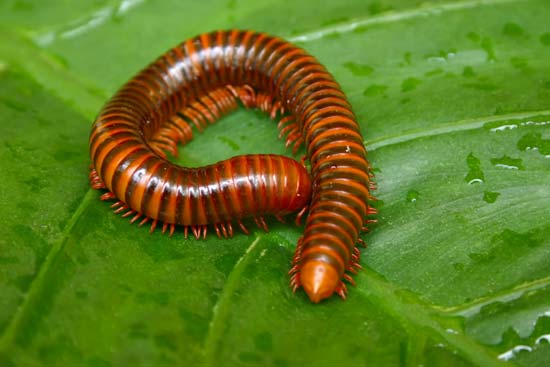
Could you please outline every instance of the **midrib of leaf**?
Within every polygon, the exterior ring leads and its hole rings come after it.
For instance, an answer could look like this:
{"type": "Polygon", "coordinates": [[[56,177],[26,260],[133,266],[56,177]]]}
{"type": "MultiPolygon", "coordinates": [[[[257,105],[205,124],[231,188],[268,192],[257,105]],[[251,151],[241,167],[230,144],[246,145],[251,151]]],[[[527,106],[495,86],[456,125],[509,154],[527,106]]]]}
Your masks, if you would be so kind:
{"type": "Polygon", "coordinates": [[[240,276],[246,267],[252,257],[250,255],[260,241],[261,236],[257,236],[255,240],[250,245],[235,264],[228,276],[221,293],[216,303],[213,308],[213,313],[204,347],[205,359],[205,366],[216,366],[215,359],[215,352],[217,344],[223,336],[223,322],[227,317],[230,308],[231,302],[230,302],[233,291],[237,288],[240,276]]]}
{"type": "Polygon", "coordinates": [[[93,189],[89,189],[84,196],[81,202],[63,230],[59,240],[53,243],[36,277],[34,278],[24,299],[18,307],[14,315],[0,337],[0,352],[7,352],[9,347],[13,344],[22,323],[27,314],[35,303],[35,299],[40,293],[41,288],[48,280],[48,272],[52,267],[57,257],[63,250],[71,231],[82,215],[90,202],[97,199],[93,189]]]}
{"type": "Polygon", "coordinates": [[[478,313],[483,306],[496,302],[508,302],[520,298],[522,295],[550,286],[550,276],[543,278],[534,280],[509,289],[506,289],[486,297],[481,297],[465,304],[453,307],[434,307],[444,314],[456,316],[468,317],[478,313]]]}
{"type": "MultiPolygon", "coordinates": [[[[421,354],[426,341],[421,331],[428,329],[449,344],[450,350],[454,349],[461,352],[461,354],[476,365],[500,367],[506,364],[498,359],[498,355],[490,350],[480,345],[464,334],[449,331],[450,327],[443,324],[444,320],[458,315],[449,312],[445,309],[430,305],[423,301],[415,294],[383,279],[376,273],[367,267],[355,277],[362,278],[361,282],[368,285],[364,289],[353,288],[352,292],[362,293],[371,302],[375,303],[390,316],[404,325],[410,336],[408,351],[410,355],[407,365],[418,365],[417,361],[413,361],[421,354]]],[[[273,233],[272,236],[280,237],[282,242],[287,240],[273,233]]],[[[251,252],[247,251],[243,257],[251,252]]],[[[207,366],[214,366],[210,362],[207,366]]],[[[218,314],[218,318],[223,315],[218,314]]]]}
{"type": "Polygon", "coordinates": [[[329,35],[349,33],[361,27],[398,22],[421,17],[425,17],[430,15],[435,16],[445,12],[458,11],[466,9],[470,9],[482,6],[486,6],[510,3],[524,2],[526,0],[472,0],[470,1],[463,1],[438,4],[429,3],[428,5],[409,10],[391,11],[378,15],[358,18],[335,25],[325,27],[321,27],[315,30],[296,35],[288,39],[290,42],[307,42],[314,41],[329,35]]]}
{"type": "Polygon", "coordinates": [[[545,116],[550,116],[550,110],[540,110],[538,111],[526,111],[508,114],[479,117],[457,121],[450,122],[425,128],[404,131],[398,134],[393,134],[380,137],[376,139],[363,141],[368,151],[371,151],[392,145],[406,142],[421,138],[446,134],[476,129],[483,127],[487,123],[512,120],[522,120],[545,116]]]}
{"type": "Polygon", "coordinates": [[[95,28],[99,27],[109,20],[116,16],[120,17],[138,5],[144,4],[147,0],[112,0],[105,5],[90,12],[74,20],[69,21],[56,24],[51,24],[41,29],[27,30],[27,36],[40,46],[44,47],[55,41],[58,37],[65,38],[71,38],[95,28]]]}
{"type": "MultiPolygon", "coordinates": [[[[476,365],[481,366],[504,366],[504,362],[498,360],[498,355],[487,348],[483,347],[467,336],[456,330],[451,330],[440,322],[450,316],[426,304],[414,294],[404,290],[395,285],[383,280],[375,273],[369,269],[365,269],[357,276],[365,279],[360,280],[369,286],[356,290],[364,294],[370,301],[376,304],[387,313],[406,327],[412,339],[416,338],[415,334],[427,329],[447,342],[451,351],[455,349],[463,356],[476,365]]],[[[419,352],[412,350],[413,356],[419,352]]]]}
{"type": "MultiPolygon", "coordinates": [[[[88,117],[97,113],[96,108],[106,100],[106,94],[81,77],[64,68],[49,54],[39,49],[25,36],[0,27],[3,42],[0,43],[0,54],[3,58],[20,66],[41,85],[54,92],[64,101],[79,100],[79,111],[88,117]]],[[[381,280],[368,270],[363,273],[369,286],[366,296],[372,297],[394,317],[408,324],[431,329],[475,363],[486,366],[502,366],[496,355],[483,348],[464,335],[448,333],[435,317],[443,315],[434,307],[429,307],[417,299],[412,303],[397,295],[399,288],[381,280]]],[[[361,18],[334,26],[321,28],[292,37],[290,41],[309,42],[334,33],[347,33],[364,26],[404,21],[413,18],[439,14],[445,11],[455,11],[483,6],[519,2],[523,0],[480,0],[478,1],[454,2],[389,13],[371,17],[361,18]]],[[[35,297],[47,280],[48,271],[53,265],[58,254],[62,251],[73,227],[91,201],[96,199],[93,190],[89,190],[62,232],[60,240],[53,244],[38,274],[31,284],[28,292],[0,338],[0,351],[4,351],[10,346],[17,334],[19,326],[32,305],[35,297]]],[[[457,131],[478,128],[487,122],[516,118],[523,118],[550,113],[550,111],[533,111],[513,114],[473,119],[410,132],[393,136],[388,136],[365,143],[373,150],[385,146],[426,136],[437,135],[457,131]]],[[[216,344],[223,332],[221,321],[227,316],[228,308],[226,301],[230,298],[230,292],[238,282],[239,277],[248,262],[249,254],[261,239],[254,240],[230,273],[227,283],[214,309],[211,325],[205,344],[205,352],[208,359],[208,365],[214,365],[213,354],[216,344]]],[[[444,310],[443,316],[448,316],[448,310],[444,310]]]]}
{"type": "Polygon", "coordinates": [[[31,78],[45,89],[72,107],[75,111],[79,112],[85,117],[90,119],[97,114],[97,110],[106,100],[108,96],[105,92],[96,87],[90,82],[77,75],[65,68],[61,62],[39,48],[23,35],[18,32],[0,26],[1,41],[0,46],[0,57],[16,67],[22,68],[31,78]]]}
{"type": "MultiPolygon", "coordinates": [[[[39,49],[28,39],[24,36],[11,30],[0,27],[2,38],[0,45],[0,57],[17,67],[22,69],[41,86],[66,103],[70,103],[71,99],[79,102],[74,105],[75,109],[86,117],[95,116],[95,109],[105,101],[106,97],[97,89],[91,86],[63,67],[56,59],[39,49]]],[[[31,282],[27,292],[0,337],[0,351],[8,351],[17,336],[22,323],[36,302],[35,298],[38,297],[43,286],[48,280],[48,274],[59,254],[63,251],[65,244],[71,233],[72,229],[90,203],[95,199],[94,190],[89,189],[62,231],[59,240],[53,243],[35,278],[31,282]]]]}

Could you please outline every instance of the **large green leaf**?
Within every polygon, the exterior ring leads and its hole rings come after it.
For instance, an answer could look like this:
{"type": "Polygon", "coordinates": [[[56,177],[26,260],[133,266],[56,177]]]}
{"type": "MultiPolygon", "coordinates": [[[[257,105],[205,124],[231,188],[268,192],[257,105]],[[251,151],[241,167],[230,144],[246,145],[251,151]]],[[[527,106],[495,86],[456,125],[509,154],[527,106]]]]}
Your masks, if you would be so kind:
{"type": "MultiPolygon", "coordinates": [[[[386,0],[304,1],[207,0],[198,2],[126,0],[66,1],[3,0],[0,4],[0,304],[0,365],[49,365],[322,366],[505,365],[546,366],[550,364],[550,99],[550,8],[547,1],[496,0],[440,1],[386,0]],[[200,32],[232,27],[266,31],[295,41],[321,60],[342,84],[359,118],[379,184],[379,224],[363,237],[369,244],[361,260],[364,267],[346,301],[335,298],[314,306],[301,291],[294,295],[288,287],[288,267],[301,228],[270,222],[270,233],[237,234],[232,240],[185,240],[180,233],[172,237],[133,226],[113,213],[88,186],[88,132],[93,118],[107,98],[128,78],[171,46],[200,32]]],[[[288,153],[277,139],[276,127],[265,116],[249,111],[238,111],[207,130],[182,150],[181,163],[197,166],[247,152],[288,153]]]]}

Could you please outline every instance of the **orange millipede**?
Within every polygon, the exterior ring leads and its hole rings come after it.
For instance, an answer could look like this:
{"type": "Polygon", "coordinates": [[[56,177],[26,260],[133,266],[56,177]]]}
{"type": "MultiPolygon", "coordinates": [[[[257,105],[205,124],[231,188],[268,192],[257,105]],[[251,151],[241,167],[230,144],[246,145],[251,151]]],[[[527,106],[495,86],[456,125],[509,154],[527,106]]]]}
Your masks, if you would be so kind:
{"type": "Polygon", "coordinates": [[[91,170],[90,177],[93,188],[108,190],[101,199],[115,199],[114,210],[142,223],[152,220],[151,231],[160,223],[173,234],[176,225],[182,225],[186,236],[189,228],[197,238],[206,236],[208,224],[213,226],[218,236],[231,237],[233,220],[247,233],[241,219],[251,216],[261,228],[267,229],[263,216],[273,214],[277,217],[299,210],[298,220],[309,209],[304,234],[299,239],[290,272],[292,290],[302,287],[315,304],[335,293],[345,299],[347,291],[344,280],[354,283],[351,275],[360,267],[357,243],[362,243],[359,234],[371,220],[366,217],[377,212],[369,204],[374,186],[360,130],[350,106],[338,84],[322,65],[303,50],[279,38],[256,32],[234,30],[212,32],[188,40],[165,53],[121,88],[104,107],[93,124],[90,139],[91,170]],[[247,108],[258,108],[275,118],[281,116],[278,126],[281,136],[286,136],[286,147],[292,146],[294,154],[304,142],[307,156],[311,164],[311,178],[301,164],[289,158],[272,155],[253,155],[239,156],[201,168],[185,168],[169,162],[165,153],[177,154],[177,143],[185,143],[192,139],[192,125],[200,130],[237,107],[237,100],[247,108]]]}

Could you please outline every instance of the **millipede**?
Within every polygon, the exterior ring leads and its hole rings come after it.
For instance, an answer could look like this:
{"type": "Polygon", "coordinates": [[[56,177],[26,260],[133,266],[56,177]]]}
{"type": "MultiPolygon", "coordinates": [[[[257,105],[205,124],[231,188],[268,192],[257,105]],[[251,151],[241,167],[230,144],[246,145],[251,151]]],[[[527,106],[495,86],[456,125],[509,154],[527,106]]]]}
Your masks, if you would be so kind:
{"type": "Polygon", "coordinates": [[[90,136],[91,171],[90,180],[92,188],[106,190],[101,200],[114,200],[113,209],[141,225],[151,222],[151,232],[159,225],[172,236],[177,226],[182,226],[186,237],[189,231],[197,238],[206,236],[208,227],[213,227],[219,237],[232,237],[235,222],[247,234],[244,218],[252,218],[260,228],[267,230],[265,216],[272,215],[279,219],[288,214],[298,212],[296,222],[306,216],[304,233],[298,240],[290,271],[290,285],[294,292],[302,286],[312,302],[317,303],[335,293],[346,299],[348,282],[354,284],[352,275],[360,268],[358,244],[365,244],[359,236],[372,221],[376,210],[370,205],[374,199],[371,193],[375,186],[359,126],[349,103],[337,82],[321,64],[304,50],[277,37],[251,31],[229,30],[199,35],[171,49],[131,79],[106,103],[93,124],[90,136]],[[168,153],[177,156],[177,143],[185,144],[193,138],[193,127],[200,131],[240,105],[261,110],[277,121],[280,134],[295,154],[303,144],[311,167],[308,174],[304,164],[286,156],[263,154],[236,156],[209,166],[193,168],[179,166],[168,159],[168,153]]]}

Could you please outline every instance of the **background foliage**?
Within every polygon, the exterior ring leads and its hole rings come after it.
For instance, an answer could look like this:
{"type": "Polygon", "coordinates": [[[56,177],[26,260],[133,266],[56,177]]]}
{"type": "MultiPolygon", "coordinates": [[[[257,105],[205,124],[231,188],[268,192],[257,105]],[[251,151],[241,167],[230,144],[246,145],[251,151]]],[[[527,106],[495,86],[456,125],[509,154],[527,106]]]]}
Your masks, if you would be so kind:
{"type": "MultiPolygon", "coordinates": [[[[172,1],[121,0],[68,1],[2,0],[0,12],[0,365],[68,365],[305,366],[309,365],[432,366],[505,365],[546,366],[550,364],[550,10],[546,0],[424,1],[415,0],[275,1],[232,0],[172,1]],[[301,229],[272,222],[270,233],[237,234],[233,240],[187,240],[132,226],[112,212],[87,185],[89,126],[100,107],[121,84],[168,48],[196,34],[220,28],[251,28],[283,36],[307,49],[329,68],[346,92],[360,120],[379,187],[379,225],[363,237],[370,245],[362,254],[363,270],[346,303],[336,298],[313,306],[302,292],[291,294],[286,273],[301,229]]],[[[195,166],[213,162],[239,153],[286,153],[269,118],[250,111],[240,111],[222,120],[183,149],[181,163],[195,166]]]]}

